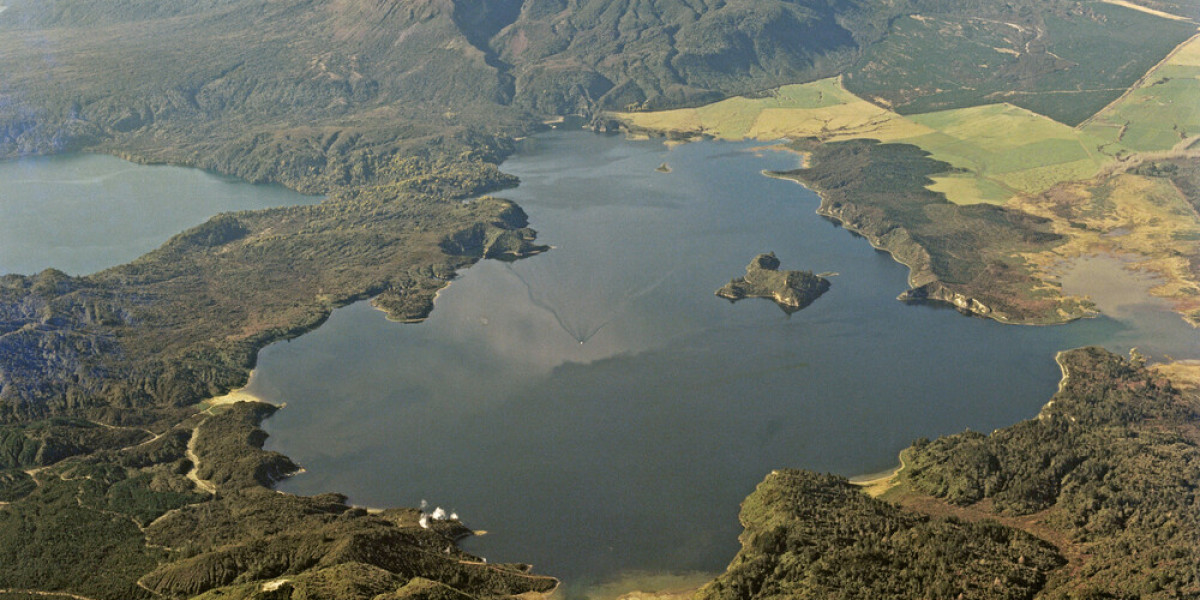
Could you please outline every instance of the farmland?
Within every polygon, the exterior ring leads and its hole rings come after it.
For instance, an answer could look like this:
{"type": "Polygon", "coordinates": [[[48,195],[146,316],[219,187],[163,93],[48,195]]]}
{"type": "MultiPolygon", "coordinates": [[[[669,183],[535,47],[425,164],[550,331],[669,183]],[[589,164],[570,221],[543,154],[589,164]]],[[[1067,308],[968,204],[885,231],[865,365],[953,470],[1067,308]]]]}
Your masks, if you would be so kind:
{"type": "MultiPolygon", "coordinates": [[[[1018,94],[1004,94],[1004,102],[974,105],[961,98],[948,103],[968,106],[918,113],[915,108],[939,105],[917,95],[904,101],[851,93],[863,87],[852,75],[784,87],[754,98],[736,97],[702,107],[650,113],[621,113],[614,115],[633,131],[666,133],[677,138],[705,136],[726,139],[811,139],[824,143],[871,139],[887,144],[908,144],[924,151],[945,169],[927,173],[927,190],[957,205],[995,204],[1049,220],[1064,243],[1036,252],[1013,255],[1010,262],[1028,283],[1004,292],[1027,298],[1054,288],[1055,270],[1062,261],[1089,254],[1114,253],[1131,258],[1131,267],[1153,272],[1163,280],[1151,293],[1168,298],[1189,322],[1200,323],[1200,293],[1196,265],[1200,265],[1200,225],[1190,188],[1154,171],[1155,161],[1188,160],[1200,155],[1195,147],[1200,135],[1200,35],[1174,46],[1157,47],[1147,70],[1128,85],[1106,95],[1108,105],[1098,105],[1078,94],[1064,105],[1088,107],[1088,115],[1062,113],[1058,121],[1045,114],[1059,114],[1018,94]]],[[[1093,7],[1116,22],[1147,27],[1145,19],[1153,19],[1163,38],[1196,31],[1194,23],[1112,5],[1093,7]]],[[[1069,83],[1080,90],[1116,85],[1115,71],[1100,70],[1089,81],[1069,83]]],[[[920,88],[923,84],[910,73],[892,70],[890,77],[901,80],[895,89],[920,88]]],[[[1078,49],[1086,34],[1077,32],[1060,40],[1061,47],[1078,49]]],[[[1068,85],[1065,73],[1044,79],[1068,85]]],[[[1083,27],[1080,21],[1067,21],[1054,27],[1083,27]]],[[[1005,250],[994,248],[979,255],[1001,256],[1005,250]]],[[[1113,44],[1134,43],[1123,32],[1113,44]]],[[[924,246],[924,250],[938,256],[939,248],[924,246]]],[[[949,41],[939,40],[921,52],[949,41]]],[[[904,229],[916,223],[896,222],[904,229]]],[[[929,20],[915,19],[924,27],[929,20]]]]}
{"type": "MultiPolygon", "coordinates": [[[[984,202],[1002,204],[1019,196],[1041,194],[1059,183],[1091,179],[1136,153],[1175,153],[1186,149],[1200,133],[1200,108],[1193,99],[1200,95],[1200,38],[1192,37],[1176,47],[1164,47],[1157,56],[1167,56],[1136,80],[1126,93],[1109,94],[1110,104],[1094,108],[1100,112],[1073,127],[1023,107],[1014,97],[1002,102],[907,115],[881,107],[879,97],[873,103],[851,92],[850,77],[826,79],[806,84],[784,86],[755,98],[737,97],[701,107],[655,112],[614,113],[615,117],[636,129],[670,133],[678,137],[705,136],[727,139],[815,138],[823,142],[864,139],[913,144],[952,166],[953,170],[934,176],[931,190],[944,193],[949,201],[961,204],[984,202]]],[[[1115,6],[1107,7],[1128,19],[1150,18],[1173,26],[1179,22],[1115,6]]],[[[1087,84],[1094,87],[1105,85],[1099,78],[1087,84]]],[[[1183,26],[1194,33],[1195,25],[1189,23],[1183,26]]]]}
{"type": "Polygon", "coordinates": [[[814,138],[825,142],[864,139],[913,144],[929,152],[933,158],[948,163],[954,170],[934,177],[934,190],[945,193],[950,201],[961,204],[984,202],[1000,204],[1021,193],[1039,193],[1060,182],[1093,177],[1111,158],[1100,151],[1104,141],[1035,113],[1005,103],[906,116],[884,109],[851,94],[835,80],[824,80],[812,83],[781,88],[776,95],[757,99],[735,98],[704,107],[649,113],[620,113],[615,116],[637,129],[673,132],[678,136],[699,135],[728,139],[814,138]]]}
{"type": "Polygon", "coordinates": [[[1155,69],[1147,74],[1130,92],[1095,116],[1081,127],[1085,133],[1106,142],[1106,152],[1117,154],[1132,152],[1149,152],[1169,150],[1178,147],[1185,147],[1200,136],[1200,109],[1195,100],[1200,94],[1200,39],[1193,39],[1181,46],[1155,69]]]}

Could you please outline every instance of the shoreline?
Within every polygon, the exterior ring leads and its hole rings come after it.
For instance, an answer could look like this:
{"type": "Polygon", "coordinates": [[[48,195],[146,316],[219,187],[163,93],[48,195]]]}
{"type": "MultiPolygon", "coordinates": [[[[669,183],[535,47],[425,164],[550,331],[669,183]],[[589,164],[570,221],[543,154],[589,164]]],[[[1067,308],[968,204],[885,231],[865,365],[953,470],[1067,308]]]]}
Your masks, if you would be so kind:
{"type": "Polygon", "coordinates": [[[202,400],[195,405],[202,408],[201,413],[207,413],[211,415],[213,410],[219,407],[235,404],[241,402],[252,402],[270,405],[280,409],[287,406],[286,402],[275,402],[267,400],[257,394],[247,391],[256,375],[257,367],[250,371],[245,385],[231,390],[225,394],[202,400]]]}
{"type": "MultiPolygon", "coordinates": [[[[773,142],[766,145],[754,147],[747,150],[752,152],[759,153],[765,150],[769,151],[789,153],[798,156],[800,161],[798,169],[806,169],[810,168],[812,156],[812,152],[806,151],[798,150],[787,145],[787,140],[773,142]]],[[[770,170],[765,169],[760,172],[765,176],[772,177],[770,170]]]]}
{"type": "Polygon", "coordinates": [[[859,487],[872,498],[877,498],[900,485],[898,479],[899,475],[906,467],[905,455],[908,449],[907,447],[898,453],[898,464],[890,469],[883,471],[852,476],[847,479],[851,484],[859,487]]]}
{"type": "Polygon", "coordinates": [[[907,268],[909,272],[906,278],[906,282],[910,289],[917,287],[914,283],[915,271],[914,267],[903,260],[893,252],[859,230],[850,226],[843,220],[838,218],[834,215],[822,210],[827,200],[823,191],[802,181],[798,178],[778,172],[767,170],[761,170],[762,175],[770,178],[792,182],[817,195],[820,202],[814,213],[821,217],[835,221],[839,227],[866,240],[873,249],[887,253],[895,262],[907,268]]]}
{"type": "Polygon", "coordinates": [[[1200,323],[1193,323],[1179,307],[1184,300],[1178,294],[1174,295],[1161,291],[1172,282],[1171,276],[1147,265],[1149,257],[1126,251],[1122,252],[1114,249],[1096,249],[1095,251],[1063,257],[1043,270],[1050,279],[1058,281],[1063,289],[1076,288],[1069,294],[1083,298],[1092,304],[1098,314],[1119,320],[1127,307],[1145,304],[1157,304],[1163,310],[1177,316],[1194,329],[1200,327],[1200,323]],[[1120,268],[1114,272],[1102,272],[1108,265],[1096,263],[1107,261],[1120,268]],[[1134,292],[1131,297],[1122,293],[1130,290],[1134,292]]]}
{"type": "MultiPolygon", "coordinates": [[[[853,484],[863,487],[866,492],[872,496],[877,496],[883,494],[899,485],[896,481],[898,475],[905,467],[903,450],[899,456],[899,464],[891,470],[879,473],[859,475],[850,479],[853,484]]],[[[267,403],[257,396],[244,391],[248,384],[220,397],[210,399],[214,402],[210,408],[239,401],[257,401],[267,403]]],[[[617,597],[631,600],[637,600],[664,597],[657,593],[650,593],[632,590],[617,597]]],[[[867,238],[877,250],[886,251],[896,262],[909,268],[911,276],[912,267],[897,258],[895,254],[888,250],[877,246],[867,238]]],[[[449,287],[452,281],[448,280],[433,295],[432,301],[436,302],[442,291],[449,287]]],[[[792,180],[817,194],[820,198],[824,199],[819,191],[811,188],[798,180],[792,180]]],[[[388,510],[369,507],[364,507],[369,512],[388,510]]],[[[862,235],[841,223],[842,228],[853,233],[862,235]]],[[[821,216],[828,216],[822,214],[818,208],[817,214],[821,216]]],[[[253,378],[254,373],[252,369],[250,377],[253,378]]],[[[373,304],[372,308],[381,309],[373,304]]]]}
{"type": "MultiPolygon", "coordinates": [[[[834,222],[843,229],[866,240],[873,249],[886,253],[897,263],[908,269],[906,281],[909,288],[896,297],[898,301],[907,302],[937,304],[953,308],[966,315],[986,318],[1002,324],[1026,326],[1050,326],[1066,324],[1084,318],[1094,318],[1098,313],[1089,313],[1072,316],[1066,319],[1038,322],[1014,320],[1006,318],[991,311],[985,313],[970,309],[971,302],[979,302],[974,299],[964,297],[966,306],[938,298],[909,299],[904,298],[912,291],[933,283],[941,283],[941,279],[931,273],[931,282],[920,286],[916,285],[917,270],[880,241],[868,235],[861,230],[848,225],[846,221],[825,210],[826,198],[823,191],[802,181],[798,178],[770,170],[761,170],[762,175],[776,179],[790,181],[812,192],[818,196],[820,203],[814,212],[819,216],[834,222]]],[[[896,229],[903,230],[903,226],[896,229]]]]}
{"type": "Polygon", "coordinates": [[[443,292],[451,286],[454,279],[445,280],[444,284],[435,291],[430,301],[430,310],[420,317],[402,318],[394,318],[389,311],[377,304],[375,300],[378,296],[366,300],[369,304],[371,308],[384,314],[385,319],[389,322],[403,324],[418,324],[423,322],[429,318],[436,306],[437,300],[443,292]]]}
{"type": "MultiPolygon", "coordinates": [[[[822,203],[816,212],[823,217],[835,220],[845,229],[867,238],[873,248],[889,253],[895,261],[909,268],[908,281],[909,289],[898,297],[903,301],[944,304],[967,314],[986,317],[1002,323],[1029,325],[1051,325],[1068,323],[1083,318],[1096,317],[1096,313],[1084,305],[1075,305],[1082,299],[1077,295],[1058,290],[1056,298],[1047,298],[1040,295],[1055,291],[1039,285],[1029,291],[1037,292],[1039,304],[1052,303],[1042,314],[1028,316],[1020,305],[1026,293],[1022,292],[1011,296],[995,296],[988,305],[985,299],[972,297],[972,293],[987,293],[987,290],[953,288],[927,269],[914,269],[914,264],[925,262],[918,256],[900,257],[888,247],[890,240],[875,239],[852,227],[826,209],[825,195],[821,190],[803,183],[793,175],[762,170],[764,175],[796,181],[822,197],[822,203]],[[996,313],[1010,310],[1015,313],[1010,315],[996,313]],[[1016,306],[1010,305],[1009,298],[1018,302],[1016,306]],[[933,281],[924,282],[928,275],[933,281]]],[[[656,135],[669,137],[679,133],[663,129],[653,129],[635,124],[636,120],[622,121],[619,113],[614,118],[622,122],[627,132],[636,133],[641,137],[656,135]]],[[[1153,293],[1147,296],[1165,299],[1173,304],[1172,310],[1192,326],[1200,329],[1200,317],[1189,319],[1187,312],[1178,306],[1182,299],[1179,294],[1153,293]]],[[[1200,38],[1199,33],[1174,48],[1162,61],[1166,62],[1200,38]]],[[[779,143],[772,145],[770,141],[751,136],[743,139],[762,142],[760,149],[790,149],[779,143]]],[[[1052,281],[1052,274],[1034,267],[1028,275],[1044,282],[1052,281]]],[[[895,232],[904,233],[904,224],[891,223],[895,232]]],[[[1143,80],[1155,72],[1162,62],[1143,76],[1143,80]]],[[[808,167],[808,157],[804,155],[803,168],[808,167]]],[[[1110,107],[1106,107],[1091,118],[1103,114],[1110,107]]],[[[1140,87],[1135,84],[1126,94],[1140,87]]]]}
{"type": "MultiPolygon", "coordinates": [[[[572,597],[580,597],[586,600],[687,600],[718,576],[721,572],[686,571],[682,572],[629,571],[615,575],[610,579],[569,590],[572,597]]],[[[559,586],[561,590],[570,587],[564,584],[559,586]]]]}

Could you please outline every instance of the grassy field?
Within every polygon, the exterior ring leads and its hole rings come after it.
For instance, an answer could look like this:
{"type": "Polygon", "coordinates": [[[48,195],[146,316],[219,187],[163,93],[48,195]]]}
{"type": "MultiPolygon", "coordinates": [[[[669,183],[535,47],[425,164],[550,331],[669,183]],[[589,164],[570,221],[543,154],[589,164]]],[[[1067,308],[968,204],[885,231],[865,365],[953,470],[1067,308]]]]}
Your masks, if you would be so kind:
{"type": "MultiPolygon", "coordinates": [[[[932,153],[936,157],[991,183],[993,191],[991,195],[977,200],[1000,200],[998,189],[1009,190],[1009,199],[1015,193],[1039,193],[1059,182],[1089,178],[1095,175],[1109,159],[1099,152],[1100,141],[1041,115],[1008,104],[998,104],[910,116],[906,118],[937,132],[932,135],[899,141],[915,144],[932,153]]],[[[969,202],[976,199],[968,197],[950,198],[957,202],[969,202]]]]}
{"type": "Polygon", "coordinates": [[[1077,128],[1010,104],[994,104],[903,116],[853,95],[836,78],[779,88],[774,94],[760,98],[734,98],[701,107],[646,113],[618,113],[614,116],[636,128],[684,135],[700,135],[726,139],[815,138],[825,142],[866,139],[914,144],[957,170],[933,177],[932,189],[958,204],[986,203],[1004,204],[1019,196],[1040,194],[1060,183],[1091,179],[1121,158],[1137,152],[1167,152],[1193,141],[1200,129],[1200,47],[1200,37],[1189,40],[1141,80],[1136,87],[1077,128]]]}
{"type": "Polygon", "coordinates": [[[1170,150],[1200,135],[1200,68],[1200,36],[1182,45],[1156,68],[1146,75],[1134,89],[1084,124],[1081,130],[1086,134],[1106,141],[1110,146],[1105,148],[1108,153],[1148,152],[1170,150]]]}
{"type": "Polygon", "coordinates": [[[802,85],[786,85],[757,98],[735,97],[699,107],[650,112],[614,113],[615,117],[644,129],[710,136],[722,139],[738,139],[747,138],[770,139],[788,136],[795,137],[798,132],[827,140],[850,139],[868,134],[879,135],[873,121],[880,119],[892,120],[890,113],[858,98],[846,91],[834,77],[802,85]]]}
{"type": "Polygon", "coordinates": [[[1188,6],[1172,3],[1169,5],[1157,2],[1147,2],[1143,4],[1145,5],[1132,3],[1125,0],[1102,0],[1103,2],[1136,10],[1161,17],[1176,20],[1185,21],[1194,20],[1194,16],[1197,12],[1197,6],[1188,6]],[[1194,15],[1191,18],[1184,16],[1186,14],[1194,15]],[[1162,7],[1157,9],[1151,4],[1162,7]],[[1178,12],[1165,12],[1169,10],[1178,12]]]}
{"type": "Polygon", "coordinates": [[[958,170],[934,177],[934,190],[945,193],[948,199],[958,204],[1003,203],[1021,193],[1037,194],[1060,182],[1093,177],[1111,159],[1100,151],[1105,141],[1032,112],[1005,103],[917,115],[900,115],[854,96],[832,78],[808,84],[782,87],[776,95],[759,99],[735,98],[702,107],[650,113],[618,113],[616,117],[638,128],[688,135],[705,135],[725,139],[816,138],[825,142],[855,139],[873,139],[917,145],[958,170]]]}
{"type": "Polygon", "coordinates": [[[1196,0],[1131,0],[1130,3],[1148,10],[1156,11],[1160,11],[1164,13],[1190,18],[1193,22],[1200,21],[1200,3],[1196,0]]]}

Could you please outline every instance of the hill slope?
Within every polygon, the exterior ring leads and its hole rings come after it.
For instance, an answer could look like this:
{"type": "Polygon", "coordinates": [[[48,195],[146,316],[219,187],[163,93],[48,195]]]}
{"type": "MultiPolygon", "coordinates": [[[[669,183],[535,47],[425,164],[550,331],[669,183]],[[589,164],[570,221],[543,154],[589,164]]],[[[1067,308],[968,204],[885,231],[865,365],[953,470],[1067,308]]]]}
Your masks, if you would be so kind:
{"type": "MultiPolygon", "coordinates": [[[[986,435],[970,432],[917,442],[904,453],[899,487],[874,500],[840,478],[787,471],[772,473],[742,505],[742,548],[725,573],[700,591],[699,598],[919,598],[934,597],[1080,599],[1105,598],[1191,598],[1199,594],[1196,497],[1200,452],[1196,423],[1200,416],[1200,395],[1195,387],[1180,388],[1156,370],[1094,347],[1061,353],[1064,385],[1036,418],[986,435]]],[[[1195,368],[1162,367],[1176,375],[1195,368]]]]}

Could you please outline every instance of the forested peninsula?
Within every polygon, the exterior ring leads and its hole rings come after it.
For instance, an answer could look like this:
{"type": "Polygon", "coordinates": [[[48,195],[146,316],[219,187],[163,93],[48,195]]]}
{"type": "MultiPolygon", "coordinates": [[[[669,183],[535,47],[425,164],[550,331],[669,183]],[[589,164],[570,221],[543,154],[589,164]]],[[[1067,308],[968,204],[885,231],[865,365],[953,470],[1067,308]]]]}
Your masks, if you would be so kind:
{"type": "MultiPolygon", "coordinates": [[[[221,214],[130,263],[77,278],[55,270],[0,276],[0,598],[505,598],[549,593],[559,582],[522,564],[487,564],[455,546],[469,531],[455,520],[423,524],[419,509],[358,509],[336,494],[306,497],[277,493],[270,486],[298,468],[287,457],[264,450],[259,423],[276,409],[263,403],[213,401],[245,383],[261,347],[316,328],[338,307],[366,298],[398,320],[420,320],[455,272],[485,258],[517,258],[544,251],[519,205],[490,196],[518,183],[497,168],[520,138],[555,116],[583,115],[600,131],[616,128],[619,114],[697,107],[736,96],[742,101],[779,99],[778,86],[839,80],[860,101],[907,116],[927,110],[988,107],[999,98],[1061,124],[1076,126],[1155,83],[1144,75],[1196,32],[1194,1],[1138,0],[1134,8],[1070,0],[1048,2],[603,0],[5,0],[0,25],[0,158],[73,152],[105,152],[138,162],[186,165],[326,196],[318,205],[221,214]],[[917,69],[901,57],[953,56],[953,70],[917,69]],[[979,68],[979,39],[998,50],[979,68]]],[[[735,597],[933,597],[944,593],[1020,598],[1176,597],[1199,594],[1194,566],[1195,392],[1136,362],[1088,349],[1063,355],[1067,383],[1042,417],[986,437],[970,433],[913,445],[890,504],[864,497],[836,478],[788,472],[772,475],[743,506],[744,548],[729,571],[699,593],[735,597]],[[843,558],[834,565],[814,560],[811,547],[843,558]],[[995,511],[1002,524],[972,522],[995,511]]],[[[809,170],[791,174],[822,192],[825,212],[912,258],[914,292],[977,313],[1022,322],[1060,321],[1080,314],[1082,304],[1046,289],[1037,267],[1046,253],[1101,240],[1102,212],[1128,179],[1162,183],[1196,206],[1198,164],[1184,125],[1160,140],[1157,128],[1112,128],[1119,167],[1046,190],[1027,164],[996,193],[994,177],[967,182],[988,194],[1020,196],[1010,204],[956,204],[924,183],[927,177],[963,188],[967,172],[918,146],[818,135],[794,143],[813,156],[809,170]]],[[[1177,229],[1169,265],[1184,299],[1200,262],[1189,230],[1177,229]]],[[[823,110],[839,105],[821,88],[804,101],[823,110]]],[[[685,137],[713,130],[639,127],[685,137]]],[[[1191,77],[1183,65],[1155,93],[1191,77]]],[[[843,122],[822,116],[826,133],[843,122]]]]}
{"type": "Polygon", "coordinates": [[[1200,417],[1200,393],[1195,384],[1196,366],[1147,368],[1138,357],[1124,358],[1095,347],[1063,352],[1058,358],[1064,373],[1061,388],[1036,417],[986,435],[970,431],[934,440],[920,439],[902,453],[902,467],[880,498],[871,498],[844,479],[794,471],[773,472],[742,505],[742,550],[724,574],[698,592],[698,598],[925,598],[1181,598],[1200,594],[1195,478],[1200,474],[1200,437],[1195,426],[1200,417]],[[1176,386],[1167,373],[1189,383],[1176,386]]]}

